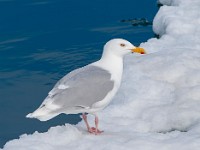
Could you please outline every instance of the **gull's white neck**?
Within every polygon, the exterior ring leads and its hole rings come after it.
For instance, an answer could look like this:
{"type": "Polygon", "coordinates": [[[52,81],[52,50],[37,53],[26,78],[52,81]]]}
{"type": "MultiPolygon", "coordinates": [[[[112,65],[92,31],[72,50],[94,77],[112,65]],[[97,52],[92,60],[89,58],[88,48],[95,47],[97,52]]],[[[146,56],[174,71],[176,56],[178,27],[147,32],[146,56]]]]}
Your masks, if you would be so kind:
{"type": "Polygon", "coordinates": [[[123,70],[123,57],[117,56],[111,53],[110,53],[106,52],[108,53],[103,53],[103,54],[100,60],[92,64],[94,65],[102,68],[107,70],[112,74],[111,79],[115,80],[116,81],[120,84],[123,70]]]}

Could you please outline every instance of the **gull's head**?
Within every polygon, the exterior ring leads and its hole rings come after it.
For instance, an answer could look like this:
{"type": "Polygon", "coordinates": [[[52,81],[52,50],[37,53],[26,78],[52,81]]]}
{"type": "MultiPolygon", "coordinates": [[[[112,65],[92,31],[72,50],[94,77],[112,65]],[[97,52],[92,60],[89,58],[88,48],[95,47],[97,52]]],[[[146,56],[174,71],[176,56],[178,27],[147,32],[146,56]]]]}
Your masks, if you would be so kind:
{"type": "Polygon", "coordinates": [[[137,53],[144,54],[146,53],[144,49],[142,48],[136,47],[128,41],[123,39],[113,39],[109,41],[105,44],[104,48],[104,52],[102,53],[107,54],[107,53],[111,54],[121,57],[122,57],[127,54],[130,53],[137,53]]]}

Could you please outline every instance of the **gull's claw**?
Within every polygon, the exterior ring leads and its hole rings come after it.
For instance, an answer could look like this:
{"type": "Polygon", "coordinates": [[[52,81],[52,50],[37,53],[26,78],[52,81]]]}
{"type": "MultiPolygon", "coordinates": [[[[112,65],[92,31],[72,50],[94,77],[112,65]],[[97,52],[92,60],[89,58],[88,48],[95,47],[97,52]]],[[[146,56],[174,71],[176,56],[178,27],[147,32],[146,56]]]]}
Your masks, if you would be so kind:
{"type": "Polygon", "coordinates": [[[100,134],[104,131],[99,131],[101,130],[94,128],[96,127],[93,127],[89,128],[88,132],[96,135],[100,134]]]}

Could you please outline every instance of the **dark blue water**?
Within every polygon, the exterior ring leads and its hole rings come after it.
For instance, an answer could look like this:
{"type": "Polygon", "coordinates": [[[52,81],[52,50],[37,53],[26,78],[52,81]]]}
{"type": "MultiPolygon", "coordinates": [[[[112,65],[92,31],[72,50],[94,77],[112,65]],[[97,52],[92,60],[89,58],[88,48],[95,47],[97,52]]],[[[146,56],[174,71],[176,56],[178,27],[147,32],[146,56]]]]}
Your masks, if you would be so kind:
{"type": "Polygon", "coordinates": [[[29,119],[25,118],[26,114],[35,110],[41,103],[46,96],[48,92],[59,79],[71,70],[78,68],[94,61],[98,60],[101,55],[103,45],[109,40],[113,38],[124,38],[136,45],[154,36],[151,26],[141,27],[143,26],[132,26],[128,23],[121,23],[120,20],[134,18],[146,18],[151,21],[156,13],[157,9],[155,0],[87,0],[83,1],[79,0],[0,0],[0,148],[4,145],[6,141],[15,138],[24,133],[32,133],[36,130],[42,132],[47,131],[49,127],[59,125],[66,123],[76,124],[80,119],[78,115],[61,115],[47,122],[41,122],[35,119],[29,119]]]}

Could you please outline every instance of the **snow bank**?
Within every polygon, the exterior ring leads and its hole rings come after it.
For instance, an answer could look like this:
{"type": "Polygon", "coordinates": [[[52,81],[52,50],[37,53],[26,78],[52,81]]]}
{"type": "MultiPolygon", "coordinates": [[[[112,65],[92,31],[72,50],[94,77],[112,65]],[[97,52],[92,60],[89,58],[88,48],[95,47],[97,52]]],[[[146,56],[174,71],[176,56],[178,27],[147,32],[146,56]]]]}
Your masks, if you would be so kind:
{"type": "MultiPolygon", "coordinates": [[[[200,144],[200,51],[200,10],[200,0],[160,0],[160,2],[171,6],[162,6],[154,19],[153,28],[156,34],[160,35],[160,39],[153,38],[141,44],[150,54],[141,56],[127,56],[125,60],[125,67],[122,85],[112,104],[103,111],[99,113],[100,121],[100,128],[104,129],[104,133],[99,136],[88,134],[85,130],[85,126],[82,122],[75,126],[70,125],[60,126],[50,128],[48,132],[44,133],[40,133],[36,132],[31,135],[23,135],[18,139],[7,142],[3,149],[4,150],[53,150],[57,149],[61,150],[72,149],[82,150],[95,149],[99,150],[103,149],[150,150],[173,150],[179,148],[182,150],[199,150],[200,144]]],[[[89,121],[93,122],[93,117],[89,115],[89,121]]]]}

